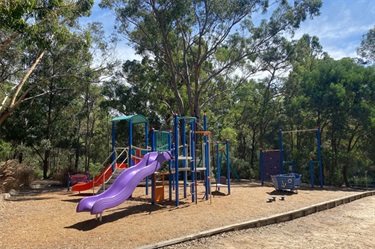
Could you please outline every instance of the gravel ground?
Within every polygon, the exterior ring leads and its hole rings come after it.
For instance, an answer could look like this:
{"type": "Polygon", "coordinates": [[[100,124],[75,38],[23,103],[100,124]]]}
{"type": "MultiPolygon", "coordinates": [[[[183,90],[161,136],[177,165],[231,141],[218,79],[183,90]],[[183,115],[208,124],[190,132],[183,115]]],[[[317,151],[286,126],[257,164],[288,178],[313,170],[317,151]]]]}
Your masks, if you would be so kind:
{"type": "Polygon", "coordinates": [[[209,248],[221,249],[260,248],[266,249],[269,248],[335,248],[375,248],[375,239],[374,235],[375,227],[375,196],[371,196],[343,205],[288,222],[257,228],[225,233],[206,238],[196,240],[167,247],[164,249],[169,249],[188,248],[192,249],[209,248]]]}
{"type": "MultiPolygon", "coordinates": [[[[211,201],[202,200],[204,188],[202,185],[198,186],[199,194],[198,204],[191,203],[191,197],[180,199],[180,206],[175,207],[174,202],[164,202],[154,205],[150,205],[150,196],[146,196],[144,187],[137,188],[133,194],[133,198],[114,208],[104,211],[102,223],[88,213],[75,213],[77,203],[84,197],[91,194],[91,190],[80,194],[65,191],[67,189],[51,187],[23,193],[8,200],[0,200],[0,248],[135,248],[189,235],[195,233],[228,225],[286,212],[346,196],[362,193],[362,191],[328,188],[318,189],[302,188],[295,194],[282,193],[286,196],[285,201],[267,202],[268,197],[279,194],[270,186],[261,187],[258,183],[246,181],[232,183],[231,195],[213,195],[211,201]]],[[[294,231],[283,227],[293,223],[279,224],[280,228],[271,233],[267,231],[274,226],[253,230],[248,234],[264,234],[263,238],[249,242],[238,238],[238,243],[244,243],[231,246],[230,235],[224,235],[224,240],[215,244],[215,248],[246,248],[252,244],[261,247],[272,240],[271,248],[290,247],[282,241],[293,233],[283,235],[282,231],[294,231]],[[224,244],[227,239],[230,244],[224,244]]],[[[301,227],[294,225],[299,230],[306,231],[306,241],[317,233],[327,234],[337,242],[343,238],[331,236],[332,231],[341,229],[345,221],[328,219],[323,222],[315,222],[304,228],[303,218],[296,221],[301,223],[301,227]]],[[[326,212],[341,213],[337,210],[347,210],[349,203],[326,212]]],[[[374,204],[367,204],[369,212],[373,212],[374,204]]],[[[353,210],[353,220],[359,219],[354,214],[361,213],[353,210]]],[[[211,247],[211,242],[207,242],[203,247],[211,247]]],[[[362,224],[360,219],[354,224],[362,224]]],[[[226,193],[226,189],[222,188],[222,193],[226,193]]],[[[356,201],[352,203],[356,205],[360,201],[356,201]]],[[[319,242],[319,238],[312,240],[319,242]]],[[[169,191],[165,189],[166,196],[169,191]]]]}

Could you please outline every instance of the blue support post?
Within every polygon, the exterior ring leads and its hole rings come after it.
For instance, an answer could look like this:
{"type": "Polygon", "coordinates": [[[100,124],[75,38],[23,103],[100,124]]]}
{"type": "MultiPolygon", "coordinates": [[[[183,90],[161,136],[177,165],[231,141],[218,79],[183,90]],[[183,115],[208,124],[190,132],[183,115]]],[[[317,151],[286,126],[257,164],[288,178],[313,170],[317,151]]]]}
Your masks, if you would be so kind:
{"type": "Polygon", "coordinates": [[[283,166],[284,168],[283,161],[283,146],[282,135],[282,131],[283,130],[279,129],[279,139],[280,155],[280,171],[279,171],[282,175],[283,171],[283,166]]]}
{"type": "Polygon", "coordinates": [[[314,171],[313,162],[311,158],[310,157],[310,162],[309,160],[310,166],[310,176],[311,184],[311,188],[314,188],[314,171]]]}
{"type": "Polygon", "coordinates": [[[196,167],[197,166],[196,162],[195,143],[195,121],[196,120],[192,119],[190,121],[190,129],[191,133],[190,134],[191,138],[190,140],[191,158],[192,156],[191,165],[191,172],[192,172],[191,177],[192,185],[191,183],[192,198],[192,202],[196,202],[197,201],[196,190],[196,181],[195,177],[196,167]]]}
{"type": "Polygon", "coordinates": [[[295,162],[293,160],[291,164],[292,164],[292,173],[295,173],[295,162]]]}
{"type": "Polygon", "coordinates": [[[263,152],[261,147],[260,149],[260,171],[261,185],[264,186],[264,171],[263,156],[263,152]]]}
{"type": "MultiPolygon", "coordinates": [[[[174,160],[175,153],[175,145],[176,144],[172,143],[171,148],[171,150],[173,158],[174,160]]],[[[175,176],[175,172],[173,175],[172,182],[173,180],[173,184],[172,189],[175,190],[175,180],[176,182],[175,176]]],[[[172,168],[176,169],[175,168],[175,161],[173,160],[170,160],[172,168]]],[[[171,134],[173,134],[172,131],[171,134]]]]}
{"type": "Polygon", "coordinates": [[[174,117],[174,130],[175,150],[175,188],[176,204],[174,205],[178,206],[179,204],[179,184],[178,159],[178,149],[179,145],[178,140],[178,117],[176,114],[174,117]]]}
{"type": "Polygon", "coordinates": [[[228,191],[228,195],[230,195],[230,163],[229,159],[230,161],[229,154],[229,142],[227,138],[226,143],[226,149],[227,159],[226,157],[227,165],[227,177],[228,191]]]}
{"type": "MultiPolygon", "coordinates": [[[[172,160],[170,160],[168,161],[169,171],[169,178],[168,176],[169,184],[169,201],[173,200],[172,199],[172,186],[173,182],[172,184],[173,176],[171,180],[171,178],[172,162],[172,160]]],[[[172,151],[172,143],[171,132],[168,132],[168,151],[172,151]]]]}
{"type": "Polygon", "coordinates": [[[129,163],[129,167],[133,166],[132,165],[132,139],[133,141],[132,132],[133,127],[132,120],[133,119],[129,119],[129,159],[130,157],[129,163]]]}
{"type": "MultiPolygon", "coordinates": [[[[209,143],[207,135],[204,136],[205,149],[204,154],[205,152],[205,165],[206,169],[205,180],[205,187],[206,191],[205,192],[206,200],[210,199],[209,198],[209,192],[210,192],[208,179],[210,175],[209,155],[209,143]]],[[[204,131],[207,131],[207,117],[205,114],[203,119],[204,123],[204,131]]]]}
{"type": "Polygon", "coordinates": [[[217,171],[217,177],[216,182],[219,183],[220,176],[221,172],[220,173],[221,169],[221,165],[219,153],[219,142],[217,142],[216,145],[216,155],[217,171]]]}
{"type": "MultiPolygon", "coordinates": [[[[154,172],[151,176],[151,196],[152,204],[155,204],[155,181],[154,172]]],[[[151,131],[151,151],[155,151],[155,131],[153,128],[151,131]]],[[[146,177],[146,188],[148,191],[148,180],[146,177]]]]}
{"type": "MultiPolygon", "coordinates": [[[[182,155],[185,157],[187,157],[186,150],[186,126],[185,119],[182,119],[181,122],[181,132],[182,138],[181,136],[182,151],[182,155]]],[[[183,187],[184,193],[184,198],[188,197],[187,196],[187,191],[186,187],[187,183],[187,175],[186,166],[187,168],[186,160],[183,160],[183,165],[184,169],[183,174],[184,189],[183,187]]]]}
{"type": "Polygon", "coordinates": [[[116,161],[115,163],[116,158],[115,145],[115,122],[112,121],[112,137],[111,135],[112,139],[112,154],[111,158],[112,166],[112,172],[114,172],[116,165],[116,161]]]}
{"type": "Polygon", "coordinates": [[[148,138],[149,129],[147,121],[145,124],[145,144],[147,150],[149,139],[148,138]]]}
{"type": "Polygon", "coordinates": [[[318,149],[317,147],[318,153],[319,169],[320,186],[322,189],[323,187],[323,170],[322,163],[321,146],[321,139],[320,128],[318,128],[317,131],[317,143],[318,149]]]}
{"type": "MultiPolygon", "coordinates": [[[[146,150],[148,147],[148,124],[146,121],[145,126],[145,140],[146,150]]],[[[148,177],[147,175],[145,179],[146,183],[146,187],[145,194],[148,195],[148,186],[149,188],[148,183],[148,177]]],[[[154,134],[154,129],[152,129],[151,132],[151,143],[152,143],[154,134]]],[[[150,145],[153,146],[152,144],[150,145]]]]}

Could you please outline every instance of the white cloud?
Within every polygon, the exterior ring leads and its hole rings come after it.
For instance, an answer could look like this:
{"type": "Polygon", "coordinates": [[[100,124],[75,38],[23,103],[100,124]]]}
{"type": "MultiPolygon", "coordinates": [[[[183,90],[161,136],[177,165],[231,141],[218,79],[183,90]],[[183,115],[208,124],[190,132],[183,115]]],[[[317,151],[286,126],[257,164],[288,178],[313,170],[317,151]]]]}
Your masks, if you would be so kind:
{"type": "Polygon", "coordinates": [[[323,6],[321,10],[321,16],[316,17],[312,20],[308,20],[302,24],[300,29],[296,32],[295,39],[299,38],[305,33],[316,36],[318,37],[323,47],[324,51],[327,51],[333,58],[338,59],[345,57],[356,57],[356,48],[359,47],[362,39],[362,35],[368,32],[375,24],[375,0],[368,1],[336,0],[327,0],[323,2],[323,6]]]}
{"type": "MultiPolygon", "coordinates": [[[[323,47],[324,51],[328,52],[333,58],[338,59],[345,57],[356,57],[356,48],[360,46],[363,34],[367,33],[369,29],[373,28],[375,24],[375,0],[323,0],[323,5],[321,9],[321,15],[311,20],[309,19],[301,24],[301,28],[297,30],[294,39],[298,39],[305,33],[318,37],[323,47]]],[[[112,33],[115,21],[115,17],[113,13],[107,9],[102,9],[98,7],[98,3],[102,0],[95,0],[95,5],[90,18],[85,18],[85,21],[102,21],[107,34],[112,33]]],[[[134,49],[128,46],[125,41],[122,41],[117,49],[116,57],[125,60],[141,59],[140,55],[136,55],[134,49]]],[[[255,17],[258,19],[264,18],[263,14],[255,17]]]]}
{"type": "Polygon", "coordinates": [[[121,46],[117,48],[117,53],[116,53],[118,58],[125,61],[126,60],[140,60],[143,58],[140,55],[136,54],[135,50],[132,48],[124,44],[124,46],[121,46]]]}

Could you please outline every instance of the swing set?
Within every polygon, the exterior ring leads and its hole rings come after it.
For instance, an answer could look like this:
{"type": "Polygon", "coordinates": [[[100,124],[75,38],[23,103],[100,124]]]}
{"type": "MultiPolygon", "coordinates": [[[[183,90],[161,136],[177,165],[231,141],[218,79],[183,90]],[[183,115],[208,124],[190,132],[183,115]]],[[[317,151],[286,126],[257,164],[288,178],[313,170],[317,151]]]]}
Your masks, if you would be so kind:
{"type": "Polygon", "coordinates": [[[288,165],[293,174],[295,169],[294,161],[284,161],[283,138],[283,133],[286,134],[290,133],[315,132],[317,141],[317,160],[314,161],[311,157],[309,163],[310,174],[311,188],[314,188],[315,184],[314,185],[315,171],[314,164],[318,164],[320,186],[322,189],[323,185],[323,169],[322,165],[321,142],[321,134],[320,128],[315,129],[294,130],[290,131],[282,131],[281,128],[278,132],[279,140],[279,150],[274,150],[268,151],[260,149],[260,175],[262,187],[265,179],[270,180],[271,175],[282,174],[284,173],[285,166],[288,165]]]}

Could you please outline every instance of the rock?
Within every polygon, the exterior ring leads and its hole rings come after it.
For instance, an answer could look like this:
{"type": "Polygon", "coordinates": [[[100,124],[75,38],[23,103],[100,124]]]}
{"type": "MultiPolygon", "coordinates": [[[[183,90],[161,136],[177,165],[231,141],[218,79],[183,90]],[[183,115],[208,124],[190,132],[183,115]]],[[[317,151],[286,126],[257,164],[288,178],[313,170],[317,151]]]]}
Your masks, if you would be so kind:
{"type": "Polygon", "coordinates": [[[33,180],[34,176],[34,172],[33,168],[27,165],[18,163],[18,160],[7,160],[0,168],[0,192],[5,193],[12,189],[18,190],[28,188],[33,180]]]}
{"type": "Polygon", "coordinates": [[[20,193],[19,192],[13,189],[12,188],[9,192],[10,195],[12,196],[16,196],[20,193]]]}
{"type": "Polygon", "coordinates": [[[4,193],[1,197],[2,197],[2,199],[6,200],[10,198],[12,196],[8,193],[4,193]]]}

